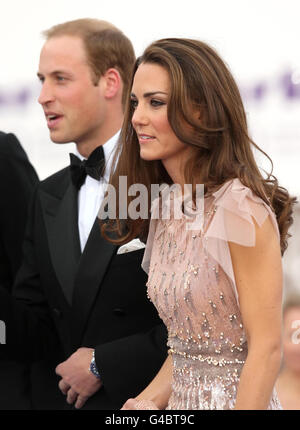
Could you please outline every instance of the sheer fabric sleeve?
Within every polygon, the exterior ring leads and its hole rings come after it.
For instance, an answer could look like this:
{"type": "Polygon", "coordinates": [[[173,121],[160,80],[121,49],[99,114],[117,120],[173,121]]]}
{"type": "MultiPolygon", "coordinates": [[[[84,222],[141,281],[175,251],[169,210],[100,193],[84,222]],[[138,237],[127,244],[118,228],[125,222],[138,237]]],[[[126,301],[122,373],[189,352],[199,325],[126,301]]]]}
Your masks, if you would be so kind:
{"type": "Polygon", "coordinates": [[[141,266],[146,273],[149,274],[151,257],[153,245],[154,242],[157,223],[159,216],[160,200],[158,196],[156,199],[154,199],[151,205],[151,216],[148,235],[146,245],[142,262],[141,266]]]}
{"type": "Polygon", "coordinates": [[[149,274],[150,264],[152,251],[154,240],[156,228],[157,220],[155,219],[151,219],[150,223],[148,236],[146,245],[142,262],[141,266],[146,273],[149,274]]]}
{"type": "MultiPolygon", "coordinates": [[[[151,216],[148,235],[146,245],[142,262],[141,266],[146,273],[149,274],[151,258],[152,253],[153,245],[155,239],[158,222],[162,214],[162,207],[161,194],[160,194],[152,200],[151,205],[151,216]]],[[[161,186],[161,193],[165,192],[169,193],[169,187],[166,183],[161,186]]],[[[166,199],[164,203],[164,210],[168,211],[168,207],[170,204],[170,200],[166,199]]],[[[172,196],[169,197],[172,199],[172,196]]]]}
{"type": "Polygon", "coordinates": [[[224,184],[218,191],[213,194],[214,198],[215,213],[209,226],[204,234],[204,245],[207,251],[217,262],[222,268],[232,282],[236,298],[238,303],[238,296],[235,279],[228,242],[233,242],[240,245],[251,247],[255,246],[255,220],[260,228],[269,215],[279,241],[280,239],[279,232],[275,214],[269,206],[260,198],[253,193],[249,188],[245,186],[236,178],[224,184]]]}

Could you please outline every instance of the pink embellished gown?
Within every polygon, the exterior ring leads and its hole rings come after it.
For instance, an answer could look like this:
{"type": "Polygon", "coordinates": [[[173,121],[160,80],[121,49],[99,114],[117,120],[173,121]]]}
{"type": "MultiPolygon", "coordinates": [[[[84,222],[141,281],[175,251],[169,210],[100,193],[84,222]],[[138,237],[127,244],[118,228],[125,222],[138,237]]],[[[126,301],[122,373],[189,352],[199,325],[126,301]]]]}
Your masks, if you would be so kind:
{"type": "MultiPolygon", "coordinates": [[[[185,216],[181,219],[151,220],[149,234],[142,267],[149,273],[147,286],[149,297],[156,307],[168,330],[168,348],[173,360],[173,378],[172,391],[167,408],[171,410],[198,409],[234,409],[240,375],[247,356],[247,343],[238,301],[238,297],[228,243],[230,241],[246,246],[255,246],[255,227],[253,218],[260,227],[269,215],[279,236],[276,219],[272,210],[237,179],[226,182],[217,192],[204,199],[204,222],[201,231],[187,230],[185,216]]],[[[269,409],[281,409],[275,390],[269,403],[269,409]]]]}

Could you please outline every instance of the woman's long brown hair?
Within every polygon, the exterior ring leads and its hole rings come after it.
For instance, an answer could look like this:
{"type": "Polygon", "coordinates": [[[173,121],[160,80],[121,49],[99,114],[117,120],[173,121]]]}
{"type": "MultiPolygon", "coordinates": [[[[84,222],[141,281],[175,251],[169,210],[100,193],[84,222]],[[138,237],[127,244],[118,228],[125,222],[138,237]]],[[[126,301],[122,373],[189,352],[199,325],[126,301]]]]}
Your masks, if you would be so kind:
{"type": "MultiPolygon", "coordinates": [[[[168,107],[168,120],[176,136],[183,142],[192,147],[191,156],[185,166],[184,178],[186,184],[204,184],[206,192],[212,192],[230,179],[237,178],[273,209],[276,215],[280,233],[281,250],[282,255],[287,247],[288,231],[292,223],[292,206],[297,200],[289,196],[287,190],[279,186],[277,179],[272,175],[273,166],[272,161],[249,137],[245,111],[238,88],[228,68],[214,50],[205,43],[196,40],[171,38],[159,40],[151,44],[136,62],[133,73],[132,82],[138,66],[142,63],[151,63],[160,65],[168,71],[171,85],[168,107]],[[253,152],[254,148],[260,151],[271,161],[271,172],[264,178],[256,163],[253,152]],[[199,117],[195,118],[194,112],[199,112],[199,117]]],[[[144,184],[148,190],[148,204],[150,217],[150,196],[151,184],[173,183],[160,160],[154,161],[146,161],[140,158],[139,143],[131,122],[133,110],[128,96],[123,127],[115,160],[117,163],[116,168],[110,179],[117,192],[117,214],[118,204],[119,176],[126,176],[128,189],[134,183],[144,184]]],[[[102,232],[107,239],[116,244],[122,244],[136,237],[146,238],[150,219],[134,219],[120,220],[117,215],[117,220],[111,220],[102,224],[102,232]]],[[[133,198],[128,197],[128,206],[133,198]]]]}

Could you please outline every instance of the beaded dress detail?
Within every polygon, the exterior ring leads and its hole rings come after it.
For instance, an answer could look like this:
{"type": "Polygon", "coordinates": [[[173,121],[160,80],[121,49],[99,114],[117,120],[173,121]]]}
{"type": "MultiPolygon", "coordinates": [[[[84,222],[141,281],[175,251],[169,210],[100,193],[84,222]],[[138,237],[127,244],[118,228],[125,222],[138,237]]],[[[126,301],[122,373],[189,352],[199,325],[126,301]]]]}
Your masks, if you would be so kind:
{"type": "MultiPolygon", "coordinates": [[[[172,410],[197,409],[230,409],[234,408],[240,375],[247,356],[247,343],[238,302],[238,297],[228,244],[228,240],[246,246],[255,246],[255,228],[253,217],[260,227],[269,215],[279,238],[276,218],[271,209],[237,179],[233,179],[222,186],[218,191],[204,199],[204,222],[201,230],[188,230],[186,226],[187,218],[176,219],[171,215],[170,219],[151,219],[149,234],[142,267],[149,273],[147,285],[149,297],[156,307],[168,330],[168,347],[173,360],[173,379],[172,390],[167,409],[172,410]]],[[[274,390],[268,409],[282,409],[274,390]]]]}

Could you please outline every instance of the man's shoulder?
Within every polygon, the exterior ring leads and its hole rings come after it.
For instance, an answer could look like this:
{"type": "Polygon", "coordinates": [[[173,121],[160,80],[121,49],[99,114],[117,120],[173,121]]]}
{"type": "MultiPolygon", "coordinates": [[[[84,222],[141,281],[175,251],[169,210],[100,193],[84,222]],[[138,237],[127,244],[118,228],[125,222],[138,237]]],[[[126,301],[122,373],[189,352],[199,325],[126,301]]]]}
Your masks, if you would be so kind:
{"type": "Polygon", "coordinates": [[[68,165],[67,167],[66,167],[51,175],[45,179],[41,181],[40,185],[40,189],[46,192],[60,191],[69,185],[70,181],[70,169],[68,165]]]}
{"type": "Polygon", "coordinates": [[[1,131],[0,132],[0,157],[4,159],[8,159],[7,158],[11,159],[11,157],[19,158],[27,160],[27,156],[25,152],[17,138],[14,134],[10,133],[5,133],[1,131]]]}

